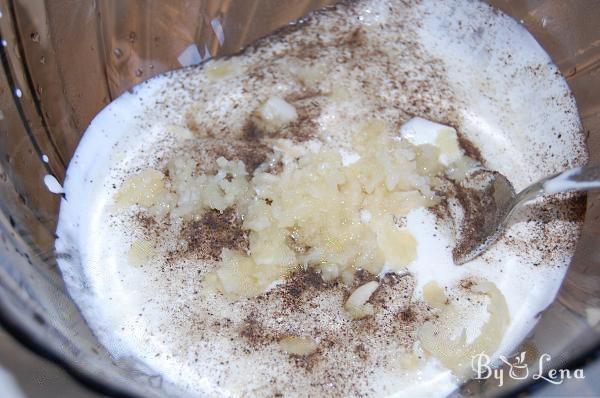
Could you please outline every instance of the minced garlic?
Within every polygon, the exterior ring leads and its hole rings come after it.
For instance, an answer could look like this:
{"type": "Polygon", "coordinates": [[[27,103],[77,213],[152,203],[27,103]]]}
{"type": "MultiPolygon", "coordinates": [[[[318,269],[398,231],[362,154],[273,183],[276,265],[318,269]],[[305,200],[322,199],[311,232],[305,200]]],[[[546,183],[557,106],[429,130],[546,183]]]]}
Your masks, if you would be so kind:
{"type": "MultiPolygon", "coordinates": [[[[249,183],[251,195],[235,204],[244,216],[244,228],[249,230],[250,254],[236,253],[259,267],[269,271],[262,274],[263,280],[254,276],[236,291],[232,287],[223,289],[226,293],[246,296],[255,294],[282,276],[282,270],[292,271],[299,266],[315,266],[327,280],[335,279],[348,269],[365,269],[373,273],[379,273],[385,265],[394,270],[401,270],[416,257],[416,242],[407,229],[397,225],[394,218],[405,216],[411,209],[431,205],[435,200],[429,188],[428,178],[417,173],[415,149],[412,145],[392,137],[380,121],[364,124],[354,135],[353,150],[360,159],[345,167],[338,151],[326,148],[306,154],[294,162],[287,163],[279,175],[257,172],[249,183]],[[361,215],[365,210],[370,214],[368,222],[361,215]],[[294,250],[293,247],[304,247],[303,251],[294,250]]],[[[230,254],[226,254],[219,264],[220,269],[230,269],[230,254]]],[[[255,275],[253,266],[236,270],[243,274],[245,268],[255,275]]],[[[225,275],[218,270],[217,274],[222,280],[225,275]]]]}
{"type": "Polygon", "coordinates": [[[279,345],[282,350],[289,354],[304,356],[310,355],[316,351],[318,347],[318,343],[312,338],[308,337],[288,336],[279,341],[279,345]]]}
{"type": "Polygon", "coordinates": [[[288,125],[298,119],[298,115],[296,110],[293,105],[290,104],[283,99],[277,96],[271,97],[256,110],[253,120],[256,127],[263,131],[268,133],[275,132],[288,125]]]}
{"type": "Polygon", "coordinates": [[[127,259],[129,264],[134,267],[138,267],[142,266],[146,263],[155,255],[155,251],[153,245],[150,241],[144,240],[136,240],[131,245],[127,255],[127,259]]]}
{"type": "Polygon", "coordinates": [[[164,177],[160,171],[152,169],[146,169],[126,179],[123,185],[115,196],[115,205],[118,207],[124,207],[136,204],[145,207],[150,207],[155,205],[166,192],[163,181],[164,177]]]}
{"type": "MultiPolygon", "coordinates": [[[[273,139],[274,148],[296,146],[295,152],[302,154],[286,160],[280,174],[266,173],[260,167],[250,179],[243,162],[217,158],[217,171],[215,175],[195,174],[195,162],[185,157],[176,157],[169,162],[170,190],[165,189],[162,173],[150,171],[129,178],[134,186],[144,189],[144,193],[132,193],[127,185],[117,195],[117,202],[154,206],[158,203],[168,203],[171,217],[191,218],[200,216],[208,209],[222,210],[234,206],[243,219],[243,228],[249,232],[249,253],[224,249],[216,271],[206,278],[210,285],[233,297],[249,297],[264,293],[272,284],[298,268],[315,267],[327,282],[338,278],[350,285],[355,270],[363,269],[377,275],[383,270],[400,271],[416,258],[417,241],[399,221],[415,208],[432,206],[438,201],[431,189],[431,178],[445,169],[439,154],[454,149],[453,134],[442,136],[444,149],[431,144],[416,146],[407,140],[391,133],[383,122],[373,121],[358,126],[352,137],[351,150],[356,161],[345,165],[339,150],[326,144],[312,145],[294,144],[282,139],[273,139]]],[[[265,128],[278,128],[295,119],[295,110],[282,99],[273,97],[256,112],[265,123],[265,128]]]]}

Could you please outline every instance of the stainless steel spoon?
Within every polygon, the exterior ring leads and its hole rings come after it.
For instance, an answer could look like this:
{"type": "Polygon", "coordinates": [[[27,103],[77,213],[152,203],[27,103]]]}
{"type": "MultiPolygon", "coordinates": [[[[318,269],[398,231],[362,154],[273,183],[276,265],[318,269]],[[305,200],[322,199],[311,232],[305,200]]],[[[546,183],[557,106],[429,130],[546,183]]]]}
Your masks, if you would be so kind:
{"type": "Polygon", "coordinates": [[[542,196],[571,191],[585,191],[600,188],[600,165],[574,168],[545,178],[533,184],[516,194],[510,182],[501,173],[490,171],[480,170],[467,177],[461,184],[462,203],[465,208],[464,218],[460,236],[453,251],[454,264],[461,265],[479,256],[497,241],[509,224],[511,217],[519,207],[527,202],[542,196]]]}

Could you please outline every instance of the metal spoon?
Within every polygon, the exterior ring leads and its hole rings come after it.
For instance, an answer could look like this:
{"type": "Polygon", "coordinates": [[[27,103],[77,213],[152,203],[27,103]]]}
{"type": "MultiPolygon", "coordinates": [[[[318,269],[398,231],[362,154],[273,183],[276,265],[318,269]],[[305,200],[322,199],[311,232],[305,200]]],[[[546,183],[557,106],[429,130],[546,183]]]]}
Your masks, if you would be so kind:
{"type": "Polygon", "coordinates": [[[461,233],[453,252],[453,258],[456,265],[461,265],[479,256],[498,240],[509,224],[511,217],[519,207],[529,201],[542,196],[571,191],[587,191],[593,189],[600,188],[600,165],[578,167],[547,177],[533,184],[516,194],[510,182],[502,174],[493,171],[479,170],[467,177],[461,184],[459,199],[463,205],[465,212],[461,233]]]}

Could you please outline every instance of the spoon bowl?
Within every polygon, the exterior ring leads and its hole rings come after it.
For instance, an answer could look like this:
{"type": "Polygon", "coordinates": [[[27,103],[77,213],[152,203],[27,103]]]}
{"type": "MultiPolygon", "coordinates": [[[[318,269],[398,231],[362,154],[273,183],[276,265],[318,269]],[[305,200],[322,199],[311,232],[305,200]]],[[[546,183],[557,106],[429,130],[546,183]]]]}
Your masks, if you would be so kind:
{"type": "Polygon", "coordinates": [[[461,265],[476,258],[483,253],[499,239],[508,225],[512,216],[519,207],[532,200],[542,196],[571,191],[585,191],[600,188],[600,165],[578,167],[547,177],[533,184],[516,194],[510,181],[501,173],[484,169],[477,169],[465,178],[461,183],[461,190],[458,197],[464,209],[464,215],[459,237],[453,251],[453,260],[456,265],[461,265]]]}

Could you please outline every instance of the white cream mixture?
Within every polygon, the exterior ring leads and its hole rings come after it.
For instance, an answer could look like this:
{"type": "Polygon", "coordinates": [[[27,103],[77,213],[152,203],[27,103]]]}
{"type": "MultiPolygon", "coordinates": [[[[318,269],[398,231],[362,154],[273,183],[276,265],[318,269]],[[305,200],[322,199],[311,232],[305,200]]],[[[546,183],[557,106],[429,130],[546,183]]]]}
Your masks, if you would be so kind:
{"type": "MultiPolygon", "coordinates": [[[[302,122],[284,130],[281,137],[297,142],[282,149],[290,159],[329,144],[341,150],[345,166],[356,161],[348,145],[356,124],[373,119],[382,120],[391,130],[418,144],[435,142],[438,127],[419,120],[404,124],[414,116],[452,126],[478,148],[486,166],[505,174],[518,191],[539,178],[586,161],[585,148],[575,105],[565,82],[539,45],[519,24],[479,2],[463,0],[441,2],[426,0],[409,4],[391,0],[358,1],[312,16],[300,29],[265,39],[236,58],[164,74],[144,83],[112,102],[94,119],[82,139],[67,171],[56,246],[67,287],[98,338],[116,358],[162,377],[165,385],[176,385],[191,396],[294,395],[298,396],[365,395],[446,396],[460,383],[437,359],[419,348],[418,329],[431,315],[423,296],[423,287],[434,280],[464,311],[456,317],[467,330],[467,341],[474,340],[486,319],[485,300],[463,287],[465,281],[483,279],[494,283],[506,299],[510,321],[497,353],[511,353],[535,325],[537,314],[552,302],[566,270],[579,230],[579,223],[557,201],[531,209],[506,231],[506,235],[483,256],[459,268],[453,264],[454,224],[426,209],[412,210],[403,222],[417,242],[416,257],[406,268],[409,274],[402,277],[387,276],[374,304],[375,314],[366,320],[353,320],[344,315],[343,304],[354,287],[323,285],[309,278],[278,284],[259,303],[253,298],[233,302],[222,295],[202,288],[201,281],[216,265],[202,253],[186,251],[191,246],[184,221],[140,223],[139,215],[147,215],[139,206],[115,212],[114,198],[125,178],[149,167],[162,170],[173,156],[193,152],[200,170],[208,169],[218,155],[231,158],[244,151],[246,167],[265,147],[249,139],[248,120],[260,108],[265,115],[274,108],[283,109],[283,119],[302,122]],[[310,336],[320,347],[316,356],[289,356],[276,341],[291,333],[310,336]],[[145,263],[132,265],[128,259],[132,244],[141,240],[151,242],[136,249],[148,255],[145,263]],[[291,109],[271,98],[285,98],[291,109]],[[296,294],[286,283],[305,292],[296,294]],[[557,220],[553,212],[567,215],[557,220]]],[[[216,236],[214,224],[198,224],[216,236]]],[[[441,162],[450,165],[453,159],[447,156],[441,162]]],[[[372,216],[362,213],[365,223],[372,216]]]]}

